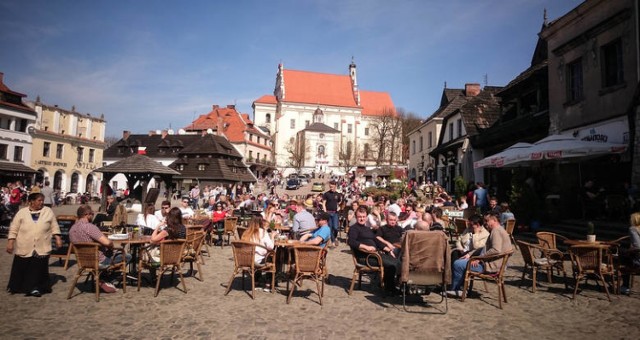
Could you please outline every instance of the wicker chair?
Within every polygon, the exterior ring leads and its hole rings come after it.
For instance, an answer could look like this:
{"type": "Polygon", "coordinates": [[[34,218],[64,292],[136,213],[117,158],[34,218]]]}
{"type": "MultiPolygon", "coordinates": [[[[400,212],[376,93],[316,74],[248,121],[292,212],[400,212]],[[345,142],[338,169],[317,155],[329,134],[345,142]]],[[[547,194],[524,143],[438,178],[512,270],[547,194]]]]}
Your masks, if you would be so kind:
{"type": "Polygon", "coordinates": [[[573,297],[575,299],[579,286],[580,281],[584,278],[587,279],[590,274],[597,278],[597,282],[602,284],[605,290],[608,300],[611,301],[610,295],[604,277],[609,276],[614,287],[616,287],[614,279],[616,271],[613,265],[613,260],[608,245],[594,244],[582,244],[570,246],[569,252],[572,262],[575,280],[575,285],[573,297]]]}
{"type": "Polygon", "coordinates": [[[195,277],[200,281],[203,281],[201,265],[201,262],[204,263],[201,251],[204,241],[206,234],[203,230],[199,230],[194,232],[187,236],[184,253],[183,252],[182,263],[189,263],[190,267],[190,272],[193,277],[193,263],[196,263],[198,272],[198,276],[195,277]]]}
{"type": "Polygon", "coordinates": [[[187,289],[181,268],[182,258],[186,242],[183,238],[176,240],[168,240],[160,242],[160,262],[155,262],[147,252],[147,249],[141,248],[140,253],[141,251],[138,270],[138,291],[140,290],[142,269],[147,269],[151,272],[155,270],[156,272],[156,285],[154,297],[157,297],[160,287],[162,276],[167,270],[171,270],[172,283],[175,272],[177,271],[180,277],[182,284],[184,293],[187,293],[187,289]]]}
{"type": "Polygon", "coordinates": [[[359,289],[362,289],[362,274],[379,274],[381,288],[384,288],[384,267],[381,256],[377,253],[367,253],[363,264],[359,263],[356,255],[359,250],[351,249],[355,268],[348,294],[351,295],[355,284],[356,278],[358,279],[359,289]],[[370,261],[373,259],[377,260],[377,265],[370,264],[370,261]]]}
{"type": "Polygon", "coordinates": [[[560,270],[564,273],[565,287],[567,289],[566,273],[564,266],[563,258],[564,254],[557,250],[551,250],[543,248],[541,246],[521,241],[517,241],[520,247],[520,249],[524,262],[523,274],[522,275],[521,282],[523,282],[528,267],[532,269],[532,292],[536,292],[536,283],[537,269],[546,270],[546,272],[549,283],[552,283],[553,269],[556,268],[559,272],[560,270]]]}
{"type": "Polygon", "coordinates": [[[564,247],[564,242],[568,240],[568,238],[558,234],[551,232],[537,232],[536,235],[539,245],[543,248],[553,250],[558,250],[563,251],[558,248],[558,240],[564,247]]]}
{"type": "Polygon", "coordinates": [[[473,256],[468,260],[464,281],[464,288],[462,294],[461,300],[464,301],[466,297],[471,281],[479,279],[485,281],[485,290],[487,290],[486,281],[492,281],[496,283],[498,287],[498,294],[499,308],[502,309],[502,301],[507,302],[506,293],[504,283],[504,273],[509,259],[514,252],[514,250],[512,249],[507,252],[497,254],[478,256],[473,256]],[[498,272],[475,272],[471,270],[471,264],[473,260],[480,260],[484,262],[500,261],[500,268],[498,272]]]}
{"type": "MultiPolygon", "coordinates": [[[[226,217],[224,221],[224,226],[223,235],[227,235],[227,244],[230,244],[230,240],[232,236],[236,239],[236,231],[238,218],[236,217],[226,217]]],[[[224,241],[221,243],[221,247],[223,247],[224,241]]]]}
{"type": "Polygon", "coordinates": [[[290,290],[287,300],[287,305],[290,301],[293,293],[298,285],[301,286],[301,282],[305,279],[309,279],[315,281],[320,305],[322,305],[322,300],[324,289],[324,282],[325,272],[323,266],[323,248],[317,246],[301,245],[295,245],[293,250],[295,261],[295,272],[292,281],[292,287],[290,290]]]}
{"type": "Polygon", "coordinates": [[[252,290],[251,295],[252,299],[255,299],[255,273],[258,271],[271,273],[271,291],[273,294],[275,287],[276,266],[275,261],[275,252],[268,250],[264,264],[260,265],[255,265],[255,252],[258,247],[267,249],[258,244],[250,242],[237,240],[231,243],[234,257],[234,271],[229,281],[225,295],[226,295],[230,292],[234,278],[239,274],[242,274],[242,286],[244,291],[244,281],[245,273],[249,273],[251,277],[251,286],[252,290]]]}
{"type": "Polygon", "coordinates": [[[510,238],[512,243],[516,248],[517,249],[518,248],[518,244],[515,239],[513,235],[515,227],[516,221],[515,219],[508,219],[506,222],[505,229],[510,238]]]}
{"type": "Polygon", "coordinates": [[[466,229],[468,224],[468,220],[467,219],[459,218],[455,218],[454,220],[455,230],[452,230],[451,237],[459,237],[466,229]]]}
{"type": "Polygon", "coordinates": [[[99,301],[100,295],[100,275],[106,271],[118,270],[122,272],[122,282],[123,292],[126,293],[126,261],[124,261],[124,256],[122,261],[118,263],[106,266],[99,263],[99,250],[100,244],[93,242],[84,242],[82,243],[76,243],[72,246],[78,262],[78,270],[75,276],[67,297],[69,299],[71,298],[79,278],[84,275],[87,280],[92,276],[95,283],[95,289],[96,301],[99,301]]]}

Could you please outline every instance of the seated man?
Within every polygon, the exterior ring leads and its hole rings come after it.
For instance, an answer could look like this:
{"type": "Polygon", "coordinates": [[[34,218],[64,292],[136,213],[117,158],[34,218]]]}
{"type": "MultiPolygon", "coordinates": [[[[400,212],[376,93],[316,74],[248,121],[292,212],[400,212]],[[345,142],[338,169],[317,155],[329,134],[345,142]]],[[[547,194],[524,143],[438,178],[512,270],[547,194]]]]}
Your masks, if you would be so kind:
{"type": "MultiPolygon", "coordinates": [[[[484,255],[491,255],[506,252],[512,249],[511,240],[505,229],[501,227],[499,219],[499,212],[489,210],[484,217],[485,223],[489,230],[490,234],[486,242],[484,255]]],[[[452,290],[446,292],[451,295],[460,296],[467,265],[469,258],[460,258],[453,263],[453,267],[452,290]]],[[[498,260],[484,263],[477,260],[473,260],[470,269],[476,272],[488,272],[493,273],[500,271],[500,261],[498,260]]]]}
{"type": "Polygon", "coordinates": [[[387,224],[377,229],[376,236],[377,240],[384,244],[391,250],[395,258],[399,257],[400,253],[400,244],[404,230],[403,228],[398,225],[398,216],[396,216],[394,212],[389,212],[387,216],[387,224]]]}
{"type": "Polygon", "coordinates": [[[178,208],[181,210],[183,219],[189,219],[195,216],[195,212],[194,211],[191,207],[190,205],[191,201],[188,197],[183,197],[181,202],[182,202],[180,207],[178,208]]]}
{"type": "MultiPolygon", "coordinates": [[[[348,243],[352,250],[356,255],[357,261],[364,264],[369,253],[381,252],[381,256],[385,272],[384,279],[385,291],[395,295],[398,291],[395,286],[395,279],[400,267],[400,262],[395,256],[391,248],[377,239],[375,233],[365,225],[367,218],[367,209],[361,206],[356,212],[356,217],[357,221],[350,229],[348,233],[348,243]]],[[[372,262],[370,257],[369,262],[370,265],[379,265],[374,258],[372,262]]]]}
{"type": "MultiPolygon", "coordinates": [[[[99,228],[90,222],[89,221],[93,216],[92,208],[88,205],[81,205],[77,210],[77,216],[78,218],[75,223],[71,228],[69,232],[69,239],[71,243],[92,242],[96,242],[103,246],[100,248],[99,259],[100,265],[108,266],[112,263],[118,263],[122,261],[122,257],[121,253],[112,258],[108,256],[112,252],[113,242],[106,237],[99,229],[99,228]]],[[[100,284],[101,289],[106,293],[112,293],[117,291],[114,285],[105,281],[101,281],[100,284]]],[[[127,253],[126,258],[127,264],[131,259],[131,255],[127,253]]]]}
{"type": "Polygon", "coordinates": [[[312,232],[304,235],[300,238],[300,241],[306,244],[312,245],[316,245],[324,248],[331,237],[331,230],[328,224],[330,217],[329,213],[322,213],[317,216],[318,222],[318,228],[312,232]]]}
{"type": "Polygon", "coordinates": [[[304,202],[300,201],[295,203],[295,210],[296,214],[294,215],[293,220],[292,230],[294,234],[303,235],[310,232],[316,228],[315,219],[311,213],[304,208],[304,202]]]}
{"type": "Polygon", "coordinates": [[[166,221],[166,217],[168,213],[171,208],[171,204],[170,201],[166,200],[161,202],[161,209],[157,210],[154,214],[158,219],[161,223],[166,221]]]}

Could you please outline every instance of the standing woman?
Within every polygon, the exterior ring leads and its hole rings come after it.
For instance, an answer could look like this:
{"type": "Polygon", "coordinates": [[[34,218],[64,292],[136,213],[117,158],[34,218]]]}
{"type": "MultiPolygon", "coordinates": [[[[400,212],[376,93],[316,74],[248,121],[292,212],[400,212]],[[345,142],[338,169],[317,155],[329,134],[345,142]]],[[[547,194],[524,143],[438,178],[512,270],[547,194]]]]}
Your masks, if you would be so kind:
{"type": "Polygon", "coordinates": [[[50,208],[44,206],[44,195],[40,193],[33,193],[28,196],[28,206],[19,210],[11,223],[8,238],[6,252],[15,256],[13,262],[7,291],[11,293],[25,293],[29,296],[40,297],[42,293],[49,293],[51,290],[49,282],[49,255],[52,249],[51,242],[52,235],[56,240],[56,247],[62,247],[62,240],[60,236],[60,230],[54,213],[50,208]]]}

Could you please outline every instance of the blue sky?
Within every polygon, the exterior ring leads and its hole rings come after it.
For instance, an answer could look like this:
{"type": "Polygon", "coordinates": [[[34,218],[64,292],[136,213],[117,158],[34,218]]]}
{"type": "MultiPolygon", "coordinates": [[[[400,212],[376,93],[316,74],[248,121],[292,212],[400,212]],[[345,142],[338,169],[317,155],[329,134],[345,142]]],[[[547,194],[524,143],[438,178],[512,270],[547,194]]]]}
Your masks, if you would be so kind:
{"type": "Polygon", "coordinates": [[[198,115],[208,113],[213,105],[236,104],[240,112],[252,114],[251,103],[264,94],[272,94],[278,62],[284,63],[285,68],[346,75],[353,55],[358,68],[358,81],[361,89],[389,92],[396,106],[426,118],[437,109],[445,80],[450,88],[461,88],[468,82],[484,83],[486,73],[489,85],[504,85],[529,66],[543,17],[543,9],[547,7],[549,20],[557,19],[583,1],[577,0],[397,0],[339,0],[133,1],[2,0],[0,6],[0,72],[4,72],[5,85],[33,100],[39,95],[44,103],[70,109],[74,104],[78,112],[105,115],[108,136],[121,136],[123,129],[139,133],[171,127],[177,129],[189,124],[198,115]]]}

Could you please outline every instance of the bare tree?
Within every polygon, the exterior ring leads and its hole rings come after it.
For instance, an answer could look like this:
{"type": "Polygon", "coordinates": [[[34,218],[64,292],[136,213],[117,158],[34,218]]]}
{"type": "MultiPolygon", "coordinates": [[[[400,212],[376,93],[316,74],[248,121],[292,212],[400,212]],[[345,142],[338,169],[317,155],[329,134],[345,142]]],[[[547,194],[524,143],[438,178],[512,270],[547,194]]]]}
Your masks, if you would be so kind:
{"type": "Polygon", "coordinates": [[[300,138],[296,142],[288,144],[285,148],[285,150],[289,156],[287,163],[288,166],[293,168],[299,171],[304,165],[305,158],[306,154],[309,150],[309,146],[306,146],[304,139],[300,138]]]}
{"type": "Polygon", "coordinates": [[[422,120],[418,116],[418,115],[412,112],[405,112],[402,108],[398,108],[398,116],[402,123],[402,162],[405,163],[409,158],[409,145],[410,143],[408,133],[421,124],[422,120]]]}
{"type": "Polygon", "coordinates": [[[377,155],[375,160],[376,166],[382,165],[387,159],[391,162],[393,161],[393,152],[394,142],[400,138],[402,128],[400,123],[399,127],[398,120],[396,112],[392,109],[387,109],[385,108],[381,114],[374,117],[369,125],[372,129],[372,140],[373,146],[377,151],[377,155]],[[392,156],[388,158],[386,156],[387,152],[392,156]]]}
{"type": "Polygon", "coordinates": [[[348,173],[351,169],[353,167],[357,164],[359,154],[356,147],[354,150],[353,144],[350,140],[346,143],[341,143],[339,153],[339,158],[340,164],[345,173],[348,173]]]}
{"type": "Polygon", "coordinates": [[[104,140],[105,144],[105,149],[106,149],[118,142],[121,138],[113,136],[106,136],[104,140]]]}

